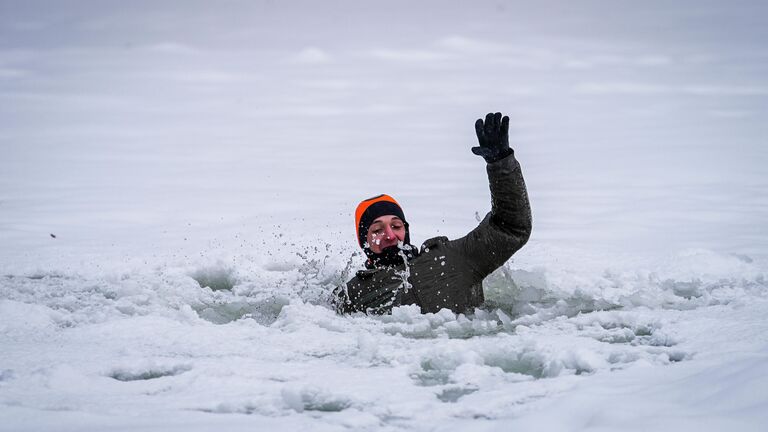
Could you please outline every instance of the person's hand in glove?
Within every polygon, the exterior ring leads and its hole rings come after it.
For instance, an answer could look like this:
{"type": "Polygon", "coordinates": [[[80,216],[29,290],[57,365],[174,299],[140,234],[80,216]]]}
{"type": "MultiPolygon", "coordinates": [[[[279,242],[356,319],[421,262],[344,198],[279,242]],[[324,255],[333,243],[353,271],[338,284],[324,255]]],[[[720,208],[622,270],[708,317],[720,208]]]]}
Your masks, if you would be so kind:
{"type": "Polygon", "coordinates": [[[474,154],[481,156],[485,159],[487,163],[492,163],[501,160],[514,152],[509,146],[508,132],[509,124],[509,120],[508,116],[504,116],[500,113],[487,113],[485,120],[478,119],[475,124],[476,133],[479,141],[479,146],[471,149],[474,154]]]}

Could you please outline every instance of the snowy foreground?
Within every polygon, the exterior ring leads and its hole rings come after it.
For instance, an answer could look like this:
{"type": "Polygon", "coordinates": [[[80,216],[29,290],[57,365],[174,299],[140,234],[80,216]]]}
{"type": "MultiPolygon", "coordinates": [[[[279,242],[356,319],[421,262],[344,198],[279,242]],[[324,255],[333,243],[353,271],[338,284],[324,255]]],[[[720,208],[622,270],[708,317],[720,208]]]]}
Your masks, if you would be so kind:
{"type": "Polygon", "coordinates": [[[231,430],[511,430],[520,426],[540,430],[591,430],[762,431],[768,426],[768,309],[766,266],[747,257],[691,249],[657,262],[612,264],[580,257],[576,268],[541,247],[530,244],[526,262],[511,262],[487,281],[489,306],[468,317],[449,312],[421,315],[416,307],[400,307],[390,316],[337,316],[323,301],[328,290],[344,277],[345,263],[333,259],[261,260],[202,268],[160,266],[145,270],[3,274],[0,285],[0,430],[209,430],[222,427],[231,430]]]}

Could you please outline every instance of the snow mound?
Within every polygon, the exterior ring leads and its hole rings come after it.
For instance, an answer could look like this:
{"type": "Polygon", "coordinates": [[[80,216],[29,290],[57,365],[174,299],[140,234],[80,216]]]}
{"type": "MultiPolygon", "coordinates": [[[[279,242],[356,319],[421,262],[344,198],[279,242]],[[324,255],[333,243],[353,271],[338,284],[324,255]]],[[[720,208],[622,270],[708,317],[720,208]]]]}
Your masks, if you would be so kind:
{"type": "Polygon", "coordinates": [[[286,405],[297,412],[310,411],[334,412],[343,411],[351,406],[351,401],[347,398],[331,392],[327,390],[312,386],[304,386],[297,388],[284,388],[281,394],[286,405]]]}

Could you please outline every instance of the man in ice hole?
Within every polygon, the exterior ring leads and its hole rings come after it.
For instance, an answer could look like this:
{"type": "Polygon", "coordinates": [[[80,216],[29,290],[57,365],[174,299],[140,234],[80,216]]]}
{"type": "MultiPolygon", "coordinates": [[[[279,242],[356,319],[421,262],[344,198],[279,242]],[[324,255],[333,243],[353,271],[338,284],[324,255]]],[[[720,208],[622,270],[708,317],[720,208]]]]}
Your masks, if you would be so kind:
{"type": "Polygon", "coordinates": [[[498,113],[488,113],[484,120],[478,119],[474,125],[480,145],[471,149],[473,153],[485,158],[491,194],[492,209],[475,229],[462,238],[450,240],[446,237],[435,237],[424,242],[420,250],[410,244],[409,226],[403,211],[395,199],[385,194],[364,200],[358,206],[355,213],[358,243],[367,256],[366,269],[358,271],[348,283],[334,292],[334,303],[340,313],[360,312],[381,314],[389,313],[394,306],[417,304],[423,313],[434,312],[446,307],[457,313],[468,311],[484,302],[482,280],[502,265],[527,242],[532,228],[531,212],[526,189],[520,166],[508,142],[509,118],[498,113]]]}

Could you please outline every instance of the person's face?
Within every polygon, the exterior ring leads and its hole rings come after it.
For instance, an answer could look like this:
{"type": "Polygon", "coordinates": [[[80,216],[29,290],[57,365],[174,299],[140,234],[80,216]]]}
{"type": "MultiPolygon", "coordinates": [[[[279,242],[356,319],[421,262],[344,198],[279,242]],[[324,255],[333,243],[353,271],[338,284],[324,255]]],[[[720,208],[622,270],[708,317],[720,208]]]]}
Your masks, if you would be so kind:
{"type": "Polygon", "coordinates": [[[367,241],[370,248],[374,253],[380,253],[384,249],[391,246],[397,245],[399,241],[404,241],[406,233],[404,222],[399,217],[392,215],[385,215],[374,220],[368,230],[367,237],[367,241]]]}

